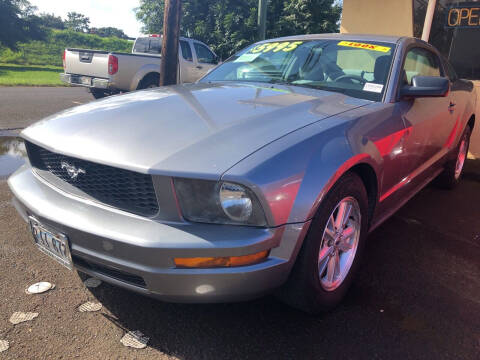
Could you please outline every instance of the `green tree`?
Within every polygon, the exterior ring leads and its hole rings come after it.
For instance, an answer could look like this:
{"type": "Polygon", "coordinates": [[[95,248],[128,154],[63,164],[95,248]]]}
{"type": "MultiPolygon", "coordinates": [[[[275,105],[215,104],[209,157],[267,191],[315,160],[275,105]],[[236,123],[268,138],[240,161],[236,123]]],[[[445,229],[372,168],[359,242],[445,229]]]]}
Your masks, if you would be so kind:
{"type": "Polygon", "coordinates": [[[91,28],[89,31],[90,33],[98,35],[102,37],[117,37],[122,39],[126,39],[130,38],[123,32],[123,30],[113,27],[102,27],[100,28],[91,28]]]}
{"type": "Polygon", "coordinates": [[[11,49],[17,49],[17,42],[23,42],[31,40],[40,40],[45,38],[46,34],[45,30],[42,28],[40,18],[34,15],[35,8],[26,0],[0,0],[0,45],[4,46],[11,49]]]}
{"type": "Polygon", "coordinates": [[[84,15],[76,12],[69,12],[67,15],[67,19],[65,22],[65,27],[74,31],[81,32],[88,32],[90,23],[90,19],[84,15]]]}
{"type": "MultiPolygon", "coordinates": [[[[257,22],[258,0],[183,0],[181,31],[183,35],[201,40],[211,46],[220,57],[225,58],[234,52],[255,41],[257,36],[257,22]]],[[[267,16],[267,37],[271,38],[280,36],[311,33],[334,32],[338,31],[338,23],[341,11],[341,5],[334,0],[269,0],[267,16]]],[[[136,10],[137,18],[144,24],[143,31],[149,33],[161,33],[163,28],[163,20],[164,2],[159,0],[140,0],[140,6],[136,10]]]]}
{"type": "Polygon", "coordinates": [[[298,34],[308,34],[338,32],[338,27],[337,22],[339,21],[341,13],[341,5],[337,4],[331,0],[291,0],[287,1],[283,1],[283,8],[279,19],[272,26],[272,33],[276,36],[282,36],[298,34]]]}
{"type": "Polygon", "coordinates": [[[52,28],[61,30],[65,29],[65,25],[64,22],[61,17],[57,16],[56,16],[52,13],[53,14],[46,13],[42,13],[38,16],[40,19],[40,21],[42,25],[48,28],[52,28]]]}

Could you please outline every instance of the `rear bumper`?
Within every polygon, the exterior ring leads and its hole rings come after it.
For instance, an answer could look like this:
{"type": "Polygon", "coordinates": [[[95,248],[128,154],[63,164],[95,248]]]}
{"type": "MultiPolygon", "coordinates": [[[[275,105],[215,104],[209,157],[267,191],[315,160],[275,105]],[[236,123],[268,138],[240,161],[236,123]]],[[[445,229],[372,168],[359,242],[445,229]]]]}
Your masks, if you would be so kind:
{"type": "Polygon", "coordinates": [[[163,223],[127,213],[67,194],[53,187],[33,173],[30,167],[24,166],[9,178],[9,185],[14,195],[14,205],[26,221],[30,214],[46,225],[68,235],[75,267],[79,270],[118,286],[167,301],[180,302],[220,302],[245,300],[263,295],[282,285],[287,279],[309,223],[286,225],[271,229],[221,225],[178,223],[163,223]],[[265,261],[252,265],[228,268],[200,269],[185,269],[175,268],[173,258],[178,257],[237,256],[255,253],[270,249],[270,255],[265,261]]]}
{"type": "Polygon", "coordinates": [[[90,88],[106,89],[110,89],[111,85],[110,81],[108,79],[98,78],[88,76],[71,74],[61,73],[60,76],[60,80],[65,83],[74,86],[78,86],[90,88]]]}

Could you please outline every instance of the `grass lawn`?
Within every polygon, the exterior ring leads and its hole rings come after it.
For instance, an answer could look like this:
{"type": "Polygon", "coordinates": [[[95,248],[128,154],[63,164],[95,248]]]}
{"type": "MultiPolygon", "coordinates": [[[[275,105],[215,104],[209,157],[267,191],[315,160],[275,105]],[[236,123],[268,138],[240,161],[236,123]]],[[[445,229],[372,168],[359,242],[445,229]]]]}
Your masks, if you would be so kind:
{"type": "Polygon", "coordinates": [[[61,86],[65,84],[60,81],[59,74],[64,71],[62,67],[50,66],[24,65],[20,65],[0,63],[0,86],[16,86],[20,85],[25,86],[61,86]]]}

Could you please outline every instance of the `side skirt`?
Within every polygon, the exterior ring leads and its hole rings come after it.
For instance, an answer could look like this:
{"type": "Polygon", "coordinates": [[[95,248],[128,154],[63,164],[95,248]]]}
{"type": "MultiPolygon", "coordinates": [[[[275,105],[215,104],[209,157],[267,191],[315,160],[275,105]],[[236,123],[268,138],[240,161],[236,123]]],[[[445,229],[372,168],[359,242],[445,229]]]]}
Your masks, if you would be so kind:
{"type": "Polygon", "coordinates": [[[443,171],[443,167],[440,167],[422,182],[417,185],[403,200],[398,203],[398,206],[393,207],[391,210],[387,211],[384,215],[380,217],[370,226],[369,233],[373,231],[383,223],[387,220],[412,198],[425,187],[433,180],[443,171]]]}

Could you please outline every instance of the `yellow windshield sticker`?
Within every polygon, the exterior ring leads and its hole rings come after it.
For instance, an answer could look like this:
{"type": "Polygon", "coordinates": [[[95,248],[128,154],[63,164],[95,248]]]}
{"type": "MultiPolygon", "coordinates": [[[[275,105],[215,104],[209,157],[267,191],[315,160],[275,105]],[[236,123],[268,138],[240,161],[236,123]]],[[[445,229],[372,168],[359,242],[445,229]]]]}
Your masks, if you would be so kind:
{"type": "Polygon", "coordinates": [[[290,42],[286,41],[288,42],[278,42],[266,43],[255,46],[254,48],[249,51],[249,53],[264,53],[273,52],[275,53],[281,51],[285,52],[289,52],[294,50],[300,45],[304,42],[300,41],[290,42]]]}
{"type": "Polygon", "coordinates": [[[384,52],[389,52],[391,49],[391,47],[382,46],[371,44],[355,42],[347,41],[342,41],[337,44],[340,46],[350,47],[364,49],[375,51],[384,52]]]}

